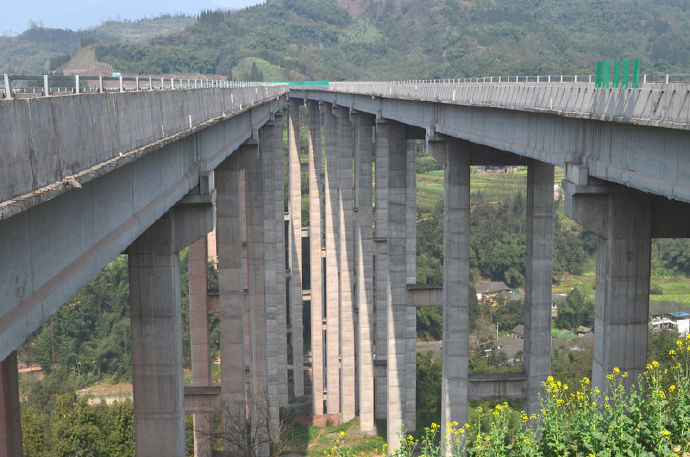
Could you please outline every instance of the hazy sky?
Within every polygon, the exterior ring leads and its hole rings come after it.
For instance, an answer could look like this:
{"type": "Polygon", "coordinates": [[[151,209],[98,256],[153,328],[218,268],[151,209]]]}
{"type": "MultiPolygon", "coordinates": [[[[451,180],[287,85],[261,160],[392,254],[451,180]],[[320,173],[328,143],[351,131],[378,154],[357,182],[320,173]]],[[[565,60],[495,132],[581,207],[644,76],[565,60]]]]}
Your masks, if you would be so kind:
{"type": "Polygon", "coordinates": [[[52,0],[24,0],[20,1],[6,0],[0,0],[2,12],[0,16],[0,35],[15,35],[27,29],[31,20],[46,27],[80,29],[96,26],[108,19],[139,19],[145,17],[152,17],[165,13],[173,14],[177,13],[196,14],[205,9],[236,9],[264,2],[263,0],[132,0],[93,0],[87,1],[65,0],[60,1],[52,0]]]}

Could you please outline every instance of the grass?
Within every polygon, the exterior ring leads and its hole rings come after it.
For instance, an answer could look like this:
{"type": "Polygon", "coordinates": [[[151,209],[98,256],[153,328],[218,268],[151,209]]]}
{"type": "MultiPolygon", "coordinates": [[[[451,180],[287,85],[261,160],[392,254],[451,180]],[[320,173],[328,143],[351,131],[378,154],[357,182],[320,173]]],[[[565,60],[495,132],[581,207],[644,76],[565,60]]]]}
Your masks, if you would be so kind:
{"type": "Polygon", "coordinates": [[[324,455],[331,448],[341,432],[345,432],[344,445],[352,448],[356,454],[365,453],[363,454],[373,453],[383,445],[385,441],[381,436],[361,434],[359,430],[359,419],[342,424],[320,428],[315,426],[307,426],[295,425],[294,437],[295,441],[292,451],[300,455],[315,457],[324,455]]]}

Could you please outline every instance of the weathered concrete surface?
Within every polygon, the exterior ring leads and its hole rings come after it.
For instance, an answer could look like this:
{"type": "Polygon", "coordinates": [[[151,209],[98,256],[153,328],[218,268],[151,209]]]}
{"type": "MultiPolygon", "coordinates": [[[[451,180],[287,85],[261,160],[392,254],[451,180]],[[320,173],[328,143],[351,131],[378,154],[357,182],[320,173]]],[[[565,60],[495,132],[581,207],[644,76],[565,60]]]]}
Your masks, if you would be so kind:
{"type": "Polygon", "coordinates": [[[512,399],[526,398],[527,382],[527,377],[521,373],[501,373],[499,374],[473,374],[468,377],[468,399],[482,401],[489,400],[512,399]]]}
{"type": "Polygon", "coordinates": [[[221,386],[186,386],[184,389],[184,407],[186,413],[191,413],[197,416],[211,415],[217,413],[221,413],[221,386]]]}
{"type": "Polygon", "coordinates": [[[426,307],[443,306],[443,285],[411,284],[407,284],[408,296],[408,303],[410,307],[426,307]]]}
{"type": "MultiPolygon", "coordinates": [[[[243,195],[241,187],[241,156],[255,151],[257,147],[253,145],[241,149],[224,161],[215,171],[215,177],[217,188],[217,215],[216,234],[218,258],[218,264],[220,315],[221,396],[221,411],[224,427],[230,427],[235,410],[246,410],[245,368],[244,309],[244,284],[243,277],[246,276],[242,252],[242,227],[245,223],[242,219],[241,202],[243,195]]],[[[231,433],[226,428],[223,433],[231,433]]]]}
{"type": "MultiPolygon", "coordinates": [[[[280,145],[274,145],[275,136],[274,126],[270,123],[263,126],[259,131],[259,154],[261,159],[262,173],[262,189],[263,207],[262,224],[264,253],[263,258],[263,267],[260,271],[264,278],[265,334],[265,348],[266,392],[268,405],[269,432],[272,438],[276,438],[279,432],[281,395],[281,386],[284,382],[280,361],[282,345],[280,326],[282,322],[279,315],[282,309],[279,305],[279,295],[285,295],[285,288],[278,285],[276,267],[277,259],[282,253],[277,250],[277,230],[275,205],[282,205],[282,201],[276,203],[275,198],[276,171],[274,167],[276,150],[280,145]]],[[[282,175],[281,170],[277,170],[277,174],[282,175]]]]}
{"type": "Polygon", "coordinates": [[[327,323],[326,342],[326,376],[327,398],[327,410],[329,414],[340,414],[340,334],[339,277],[338,244],[339,223],[338,208],[338,152],[337,141],[338,125],[336,116],[332,112],[331,105],[323,104],[325,149],[324,211],[325,250],[326,256],[326,270],[325,274],[326,300],[325,306],[327,323]]]}
{"type": "MultiPolygon", "coordinates": [[[[211,386],[211,371],[209,351],[208,314],[208,264],[207,237],[205,236],[190,245],[188,249],[189,295],[189,308],[192,386],[199,387],[211,386]]],[[[206,457],[211,455],[213,449],[212,440],[211,414],[194,414],[193,420],[194,438],[194,457],[206,457]]]]}
{"type": "Polygon", "coordinates": [[[180,280],[179,261],[175,227],[175,209],[167,213],[132,244],[128,250],[130,294],[130,311],[132,330],[132,370],[135,418],[135,433],[136,455],[143,456],[161,454],[181,457],[185,456],[182,362],[182,342],[180,280]]]}
{"type": "Polygon", "coordinates": [[[538,414],[540,410],[540,402],[539,393],[543,391],[542,384],[551,373],[551,306],[552,298],[554,210],[553,195],[554,169],[553,165],[536,162],[528,166],[527,187],[527,223],[525,291],[525,333],[524,368],[527,375],[527,397],[525,408],[528,414],[538,414]]]}
{"type": "Polygon", "coordinates": [[[303,346],[302,301],[302,235],[301,212],[301,180],[299,156],[300,128],[300,103],[294,99],[289,102],[288,119],[288,169],[290,229],[289,233],[290,283],[290,290],[289,301],[293,371],[293,381],[294,395],[298,398],[304,396],[304,369],[303,346]]]}
{"type": "Polygon", "coordinates": [[[0,457],[14,457],[23,456],[21,418],[19,396],[19,389],[16,352],[12,351],[4,360],[0,361],[0,457]]]}
{"type": "Polygon", "coordinates": [[[360,427],[361,433],[375,433],[374,410],[373,326],[374,312],[374,263],[372,188],[373,145],[372,140],[374,117],[363,114],[354,114],[355,134],[355,183],[356,219],[355,242],[356,276],[356,306],[358,310],[357,331],[358,353],[358,396],[360,427]]]}
{"type": "MultiPolygon", "coordinates": [[[[416,221],[417,209],[416,166],[416,141],[408,139],[406,143],[406,153],[405,226],[406,248],[406,285],[416,284],[417,238],[416,221]]],[[[405,293],[405,299],[407,304],[406,343],[405,416],[404,423],[409,431],[416,431],[416,322],[416,308],[409,306],[409,294],[405,293]]]]}
{"type": "Polygon", "coordinates": [[[470,267],[470,165],[468,153],[458,141],[429,141],[430,152],[446,164],[444,179],[444,226],[443,305],[444,309],[443,326],[441,414],[441,436],[445,436],[447,424],[456,421],[461,424],[467,422],[468,394],[468,371],[470,267]]]}
{"type": "Polygon", "coordinates": [[[406,272],[407,258],[406,252],[407,240],[406,236],[407,164],[407,154],[405,129],[402,124],[390,123],[387,136],[389,160],[388,169],[388,263],[387,286],[387,336],[388,340],[387,363],[388,380],[387,385],[387,443],[394,449],[400,448],[399,435],[401,427],[406,419],[407,368],[408,338],[408,320],[409,310],[407,304],[406,272]]]}
{"type": "Polygon", "coordinates": [[[340,108],[337,112],[338,124],[338,174],[340,231],[339,235],[340,309],[340,342],[341,364],[341,414],[343,422],[347,422],[355,418],[355,392],[356,388],[355,363],[355,328],[353,304],[354,259],[353,176],[353,128],[349,111],[340,108]]]}
{"type": "Polygon", "coordinates": [[[287,348],[287,310],[286,263],[285,218],[285,203],[284,182],[285,164],[284,117],[283,112],[279,111],[273,117],[274,167],[275,216],[276,232],[276,280],[279,288],[278,301],[278,338],[281,343],[279,349],[279,371],[283,380],[279,387],[279,398],[280,406],[284,407],[288,405],[289,396],[288,391],[287,348]]]}
{"type": "Polygon", "coordinates": [[[390,157],[389,150],[390,123],[378,120],[375,125],[375,240],[375,351],[375,419],[383,419],[387,418],[387,395],[388,383],[387,379],[388,333],[387,325],[388,293],[388,192],[388,170],[390,157]]]}
{"type": "Polygon", "coordinates": [[[11,206],[0,205],[0,221],[72,189],[74,185],[62,180],[71,176],[82,185],[130,162],[149,152],[228,119],[257,105],[275,98],[287,91],[285,87],[262,87],[258,88],[208,89],[96,94],[16,100],[0,102],[0,142],[3,146],[3,157],[12,167],[0,167],[0,203],[18,197],[11,206]],[[40,194],[25,195],[40,189],[40,194]],[[88,169],[101,165],[102,169],[88,169]]]}
{"type": "Polygon", "coordinates": [[[323,308],[322,233],[322,193],[323,187],[322,140],[321,116],[318,102],[310,102],[307,106],[309,122],[309,139],[308,143],[309,163],[309,223],[310,257],[311,325],[312,381],[312,389],[313,415],[320,416],[324,414],[323,400],[324,386],[323,320],[324,312],[323,308]]]}
{"type": "Polygon", "coordinates": [[[591,176],[670,198],[690,203],[690,157],[686,153],[690,143],[690,121],[686,102],[688,88],[670,85],[660,89],[655,87],[638,90],[600,89],[580,86],[539,84],[535,85],[475,85],[461,87],[428,88],[405,86],[389,86],[333,85],[333,91],[317,90],[290,91],[290,96],[325,101],[457,138],[560,166],[568,162],[586,164],[591,176]],[[434,91],[434,95],[425,95],[425,90],[434,91]],[[352,88],[352,93],[342,92],[352,88]]]}
{"type": "Polygon", "coordinates": [[[208,191],[208,174],[205,170],[211,170],[252,135],[252,131],[267,121],[272,110],[278,110],[282,102],[277,101],[254,108],[187,138],[150,152],[129,164],[116,169],[70,192],[0,222],[0,258],[5,259],[0,265],[0,290],[5,291],[0,298],[0,357],[4,357],[21,343],[105,266],[178,201],[197,186],[199,195],[208,191]]]}

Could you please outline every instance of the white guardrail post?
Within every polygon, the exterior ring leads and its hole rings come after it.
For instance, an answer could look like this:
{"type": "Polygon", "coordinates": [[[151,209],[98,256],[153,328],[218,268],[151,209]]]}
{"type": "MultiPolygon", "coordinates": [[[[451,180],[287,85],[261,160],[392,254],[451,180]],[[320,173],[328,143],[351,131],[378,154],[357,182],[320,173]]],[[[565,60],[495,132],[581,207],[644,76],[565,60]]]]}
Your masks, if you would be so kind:
{"type": "Polygon", "coordinates": [[[75,94],[79,94],[80,93],[80,89],[79,87],[80,83],[79,79],[79,75],[75,75],[75,94]]]}
{"type": "Polygon", "coordinates": [[[44,96],[48,96],[50,95],[49,82],[48,75],[43,75],[43,94],[44,96]]]}

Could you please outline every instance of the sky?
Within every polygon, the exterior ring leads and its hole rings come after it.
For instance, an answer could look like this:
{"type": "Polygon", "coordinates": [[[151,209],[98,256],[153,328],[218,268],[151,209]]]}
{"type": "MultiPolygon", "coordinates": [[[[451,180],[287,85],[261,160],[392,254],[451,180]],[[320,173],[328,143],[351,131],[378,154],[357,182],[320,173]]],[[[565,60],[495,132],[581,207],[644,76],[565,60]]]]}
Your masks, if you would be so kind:
{"type": "Polygon", "coordinates": [[[30,27],[31,22],[47,27],[56,28],[82,29],[96,26],[107,20],[128,19],[133,20],[167,14],[183,13],[194,15],[205,9],[237,9],[265,2],[261,0],[110,0],[93,0],[87,1],[65,0],[60,1],[52,0],[25,0],[18,2],[11,0],[0,0],[0,35],[17,35],[30,27]]]}

